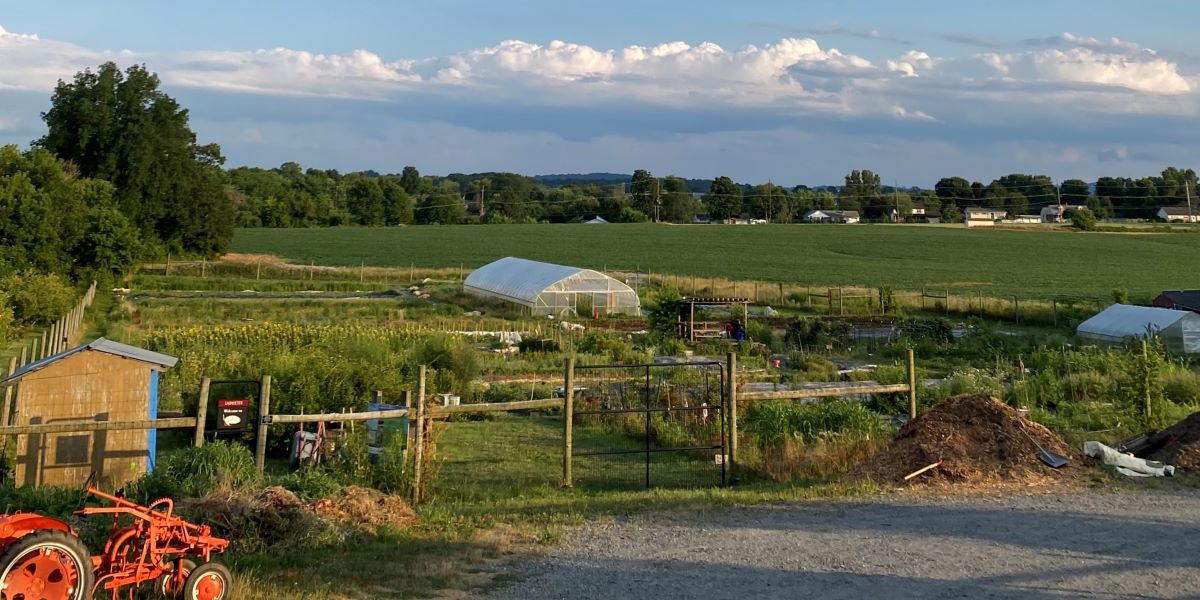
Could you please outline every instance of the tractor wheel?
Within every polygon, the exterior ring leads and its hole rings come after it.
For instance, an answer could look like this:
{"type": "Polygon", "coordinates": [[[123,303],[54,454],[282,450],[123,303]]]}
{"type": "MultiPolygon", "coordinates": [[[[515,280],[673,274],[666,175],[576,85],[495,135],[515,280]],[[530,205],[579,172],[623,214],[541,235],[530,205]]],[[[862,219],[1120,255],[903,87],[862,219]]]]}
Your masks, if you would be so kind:
{"type": "Polygon", "coordinates": [[[92,564],[87,549],[78,538],[62,531],[46,530],[29,534],[12,544],[0,558],[0,597],[4,600],[83,600],[91,597],[93,578],[92,564]]]}
{"type": "Polygon", "coordinates": [[[224,600],[230,597],[232,586],[232,577],[230,571],[223,565],[217,562],[209,562],[200,565],[193,569],[185,582],[183,590],[183,599],[188,600],[224,600]]]}
{"type": "Polygon", "coordinates": [[[155,588],[163,598],[174,599],[183,598],[183,592],[186,580],[197,567],[197,563],[192,558],[184,558],[182,561],[182,568],[177,574],[174,569],[176,562],[172,562],[172,570],[160,576],[156,582],[155,588]]]}

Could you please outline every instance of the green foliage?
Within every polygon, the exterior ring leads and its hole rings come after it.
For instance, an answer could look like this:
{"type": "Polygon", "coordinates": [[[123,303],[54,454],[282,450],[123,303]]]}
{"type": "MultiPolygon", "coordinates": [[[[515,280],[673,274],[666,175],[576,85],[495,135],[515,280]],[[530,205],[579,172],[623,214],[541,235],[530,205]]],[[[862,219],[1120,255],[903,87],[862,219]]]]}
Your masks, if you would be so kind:
{"type": "Polygon", "coordinates": [[[856,402],[840,400],[826,400],[812,404],[802,404],[786,401],[776,401],[753,403],[744,418],[744,430],[754,436],[760,446],[768,448],[781,446],[788,437],[807,445],[832,434],[848,433],[871,434],[885,431],[878,415],[856,402]]]}
{"type": "Polygon", "coordinates": [[[1095,214],[1089,209],[1085,208],[1071,210],[1069,218],[1073,227],[1082,231],[1095,231],[1097,227],[1097,219],[1095,214]]]}
{"type": "Polygon", "coordinates": [[[20,274],[15,274],[0,278],[0,294],[6,296],[14,319],[25,325],[40,325],[52,322],[60,318],[72,308],[76,300],[76,292],[60,275],[27,272],[20,274]]]}
{"type": "Polygon", "coordinates": [[[576,350],[581,353],[588,354],[608,356],[616,363],[633,363],[638,361],[639,356],[631,344],[610,334],[592,330],[583,335],[576,343],[576,350]]]}
{"type": "Polygon", "coordinates": [[[337,493],[342,487],[341,483],[325,468],[317,467],[315,468],[302,468],[288,474],[279,480],[279,485],[291,491],[304,500],[313,500],[330,497],[337,493]]]}
{"type": "Polygon", "coordinates": [[[674,287],[662,287],[655,292],[649,307],[649,328],[659,339],[677,339],[682,296],[674,287]]]}
{"type": "Polygon", "coordinates": [[[905,340],[914,343],[948,344],[954,342],[953,327],[948,320],[940,318],[920,318],[914,317],[899,320],[895,325],[896,332],[905,340]]]}
{"type": "Polygon", "coordinates": [[[182,498],[194,498],[203,496],[218,490],[240,490],[258,483],[258,475],[253,456],[247,447],[238,443],[217,441],[198,448],[184,448],[161,457],[155,471],[144,476],[133,483],[128,492],[131,499],[141,502],[149,502],[161,497],[182,498]]]}
{"type": "MultiPolygon", "coordinates": [[[[76,74],[71,82],[58,82],[48,111],[42,115],[49,131],[35,144],[74,164],[82,176],[104,180],[113,184],[115,203],[144,238],[156,245],[207,255],[223,252],[228,246],[234,223],[233,199],[224,188],[225,177],[220,167],[224,160],[216,144],[200,145],[188,124],[188,111],[159,89],[159,78],[142,66],[132,66],[123,72],[111,61],[93,71],[89,69],[76,74]]],[[[112,234],[127,238],[127,232],[112,233],[114,218],[109,215],[96,235],[112,234]]],[[[108,262],[119,258],[102,253],[97,268],[112,268],[108,262]]]]}
{"type": "Polygon", "coordinates": [[[13,337],[15,332],[14,325],[14,317],[13,310],[8,297],[6,293],[0,291],[0,345],[13,337]]]}
{"type": "Polygon", "coordinates": [[[531,337],[524,337],[518,345],[519,351],[523,353],[535,352],[542,353],[557,353],[561,351],[559,343],[552,339],[535,339],[531,337]]]}
{"type": "Polygon", "coordinates": [[[1129,304],[1129,294],[1127,288],[1114,288],[1112,292],[1112,297],[1114,302],[1120,304],[1129,304]]]}
{"type": "Polygon", "coordinates": [[[789,346],[797,348],[822,348],[827,345],[837,345],[844,341],[850,334],[853,327],[849,322],[837,319],[817,318],[799,318],[789,324],[784,339],[789,346]]]}

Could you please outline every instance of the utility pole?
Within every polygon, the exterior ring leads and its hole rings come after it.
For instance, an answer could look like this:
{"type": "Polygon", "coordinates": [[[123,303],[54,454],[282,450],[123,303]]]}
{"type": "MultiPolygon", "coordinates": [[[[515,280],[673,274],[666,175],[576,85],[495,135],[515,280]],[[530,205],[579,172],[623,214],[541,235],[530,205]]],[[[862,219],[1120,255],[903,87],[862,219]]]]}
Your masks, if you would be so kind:
{"type": "Polygon", "coordinates": [[[661,205],[660,192],[660,188],[661,184],[659,179],[655,176],[654,181],[654,196],[655,210],[654,221],[655,223],[659,222],[659,210],[661,205]]]}
{"type": "Polygon", "coordinates": [[[1185,191],[1187,199],[1188,213],[1188,219],[1189,223],[1197,222],[1196,221],[1193,211],[1190,192],[1190,182],[1185,180],[1185,191]]]}

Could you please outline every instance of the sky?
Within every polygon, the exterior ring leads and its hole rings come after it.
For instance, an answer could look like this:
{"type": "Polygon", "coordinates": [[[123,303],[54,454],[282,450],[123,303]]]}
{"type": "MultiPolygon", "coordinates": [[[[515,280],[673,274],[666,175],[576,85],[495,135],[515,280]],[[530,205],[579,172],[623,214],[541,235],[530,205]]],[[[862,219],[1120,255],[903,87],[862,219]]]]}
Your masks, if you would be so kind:
{"type": "Polygon", "coordinates": [[[543,1],[440,0],[403,2],[227,1],[0,1],[0,143],[26,145],[45,131],[40,117],[58,80],[107,61],[148,66],[187,109],[201,143],[218,142],[231,165],[273,167],[291,160],[308,167],[395,172],[410,164],[427,173],[513,171],[528,174],[649,171],[699,179],[727,175],[745,183],[836,184],[851,169],[872,169],[888,184],[930,187],[942,176],[986,181],[1014,171],[1090,180],[1106,175],[1135,177],[1157,174],[1166,166],[1197,167],[1200,125],[1200,4],[1189,0],[891,1],[543,1]]]}

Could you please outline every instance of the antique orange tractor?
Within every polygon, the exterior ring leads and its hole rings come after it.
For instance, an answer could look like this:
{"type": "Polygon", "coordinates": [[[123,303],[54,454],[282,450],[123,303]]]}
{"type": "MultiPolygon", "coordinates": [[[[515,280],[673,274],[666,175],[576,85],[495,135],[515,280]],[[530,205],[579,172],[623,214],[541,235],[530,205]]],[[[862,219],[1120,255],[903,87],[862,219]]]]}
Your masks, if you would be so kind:
{"type": "Polygon", "coordinates": [[[173,514],[173,501],[165,498],[144,506],[87,486],[87,493],[109,502],[110,506],[81,508],[76,515],[112,515],[112,530],[100,555],[93,556],[68,524],[60,520],[31,513],[19,513],[0,517],[0,600],[82,600],[90,598],[102,588],[115,600],[124,589],[131,599],[140,584],[152,582],[157,592],[169,598],[185,598],[189,600],[222,600],[230,597],[232,578],[228,568],[210,559],[212,554],[222,552],[230,542],[211,535],[210,527],[190,524],[173,514]]]}

